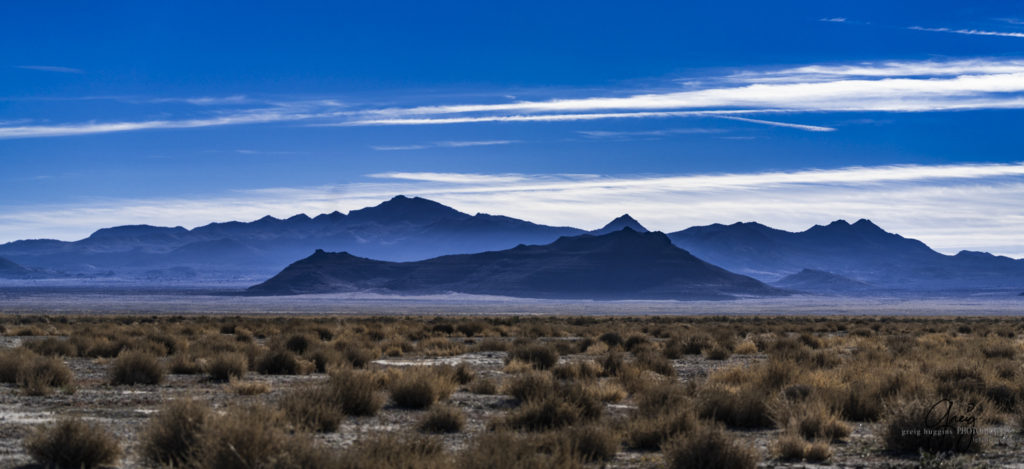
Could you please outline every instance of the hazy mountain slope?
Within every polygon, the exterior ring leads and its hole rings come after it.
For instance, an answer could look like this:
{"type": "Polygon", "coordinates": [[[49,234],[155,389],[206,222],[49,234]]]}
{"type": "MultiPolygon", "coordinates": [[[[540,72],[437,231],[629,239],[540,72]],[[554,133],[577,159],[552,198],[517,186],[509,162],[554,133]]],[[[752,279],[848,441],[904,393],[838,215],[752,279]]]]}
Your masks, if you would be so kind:
{"type": "Polygon", "coordinates": [[[797,291],[812,293],[828,293],[832,294],[855,293],[864,293],[878,289],[869,284],[824,271],[809,269],[805,269],[797,273],[790,275],[776,282],[771,283],[772,286],[797,291]]]}
{"type": "Polygon", "coordinates": [[[562,236],[584,233],[576,228],[546,226],[506,217],[483,214],[469,215],[426,199],[397,196],[376,206],[353,211],[348,214],[335,212],[311,218],[302,214],[284,220],[268,216],[252,222],[213,223],[190,230],[180,227],[171,228],[137,225],[101,229],[81,241],[29,240],[0,245],[0,254],[21,263],[85,274],[114,270],[117,274],[149,279],[154,269],[185,268],[194,269],[201,278],[257,278],[271,275],[290,263],[318,249],[351,252],[361,256],[397,261],[419,260],[454,253],[466,253],[509,248],[521,243],[548,243],[562,236]]]}
{"type": "Polygon", "coordinates": [[[766,281],[772,282],[805,269],[824,271],[884,288],[913,290],[1014,288],[1024,285],[1024,261],[1002,258],[982,253],[965,253],[949,256],[936,252],[920,241],[886,232],[870,221],[862,219],[853,224],[840,220],[825,226],[817,225],[803,232],[787,232],[752,223],[695,227],[669,234],[675,244],[716,265],[766,281]]]}

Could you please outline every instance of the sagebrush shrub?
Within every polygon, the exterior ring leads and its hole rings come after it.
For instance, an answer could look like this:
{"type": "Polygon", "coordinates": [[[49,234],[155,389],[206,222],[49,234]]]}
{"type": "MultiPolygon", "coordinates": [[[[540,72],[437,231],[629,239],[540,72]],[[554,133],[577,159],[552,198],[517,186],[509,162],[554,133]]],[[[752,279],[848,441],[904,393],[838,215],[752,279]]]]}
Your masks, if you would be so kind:
{"type": "Polygon", "coordinates": [[[140,436],[140,451],[145,459],[155,464],[177,467],[185,466],[194,453],[206,424],[212,413],[207,405],[191,400],[175,400],[164,405],[150,420],[140,436]]]}
{"type": "Polygon", "coordinates": [[[153,385],[162,383],[165,373],[164,368],[156,357],[147,352],[128,350],[120,354],[111,365],[110,378],[110,383],[114,385],[127,385],[144,384],[153,385]]]}
{"type": "Polygon", "coordinates": [[[35,461],[46,467],[65,468],[81,468],[90,469],[103,465],[116,463],[121,454],[120,444],[105,429],[76,418],[66,418],[49,425],[38,428],[25,439],[25,448],[35,461]]]}

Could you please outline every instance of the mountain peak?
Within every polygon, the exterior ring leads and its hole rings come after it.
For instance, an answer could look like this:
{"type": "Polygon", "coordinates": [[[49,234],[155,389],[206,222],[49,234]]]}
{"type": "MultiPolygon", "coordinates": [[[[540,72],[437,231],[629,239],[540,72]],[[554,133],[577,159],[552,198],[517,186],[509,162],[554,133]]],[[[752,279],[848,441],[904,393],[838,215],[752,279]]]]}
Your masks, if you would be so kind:
{"type": "Polygon", "coordinates": [[[372,222],[383,223],[406,222],[417,224],[428,224],[444,219],[460,219],[469,218],[469,215],[458,211],[452,208],[431,200],[419,197],[408,197],[404,195],[399,195],[376,206],[352,211],[348,215],[350,220],[358,222],[372,222]]]}
{"type": "Polygon", "coordinates": [[[601,235],[622,230],[622,229],[627,228],[639,233],[645,233],[650,231],[641,225],[641,224],[628,214],[623,214],[610,222],[600,229],[592,231],[591,234],[597,235],[601,235]]]}

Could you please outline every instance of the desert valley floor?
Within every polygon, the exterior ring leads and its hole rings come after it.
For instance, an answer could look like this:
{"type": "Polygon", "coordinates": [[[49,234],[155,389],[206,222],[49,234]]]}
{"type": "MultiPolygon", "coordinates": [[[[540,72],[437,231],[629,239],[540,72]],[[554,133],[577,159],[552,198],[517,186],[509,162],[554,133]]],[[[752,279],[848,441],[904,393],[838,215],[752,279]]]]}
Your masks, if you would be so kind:
{"type": "Polygon", "coordinates": [[[239,298],[219,294],[46,292],[27,289],[7,289],[0,311],[0,468],[46,463],[41,446],[70,443],[56,440],[55,424],[65,425],[63,435],[110,435],[110,441],[88,441],[110,453],[96,464],[124,467],[172,465],[193,467],[679,467],[702,461],[718,467],[798,467],[1011,466],[1024,460],[1024,347],[1020,298],[848,299],[820,297],[714,302],[553,302],[471,297],[406,298],[328,295],[281,298],[239,298]]]}

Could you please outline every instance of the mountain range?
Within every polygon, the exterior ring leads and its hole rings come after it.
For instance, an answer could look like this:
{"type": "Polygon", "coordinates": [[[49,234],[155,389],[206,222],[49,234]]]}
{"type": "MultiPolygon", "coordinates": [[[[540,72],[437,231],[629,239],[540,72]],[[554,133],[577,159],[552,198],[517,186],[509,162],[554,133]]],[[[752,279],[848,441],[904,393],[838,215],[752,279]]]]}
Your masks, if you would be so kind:
{"type": "MultiPolygon", "coordinates": [[[[629,215],[620,216],[598,230],[588,231],[571,227],[542,225],[504,216],[484,214],[469,215],[433,201],[417,197],[397,196],[378,205],[346,213],[334,212],[311,217],[301,214],[283,220],[268,216],[252,222],[213,223],[192,229],[133,225],[101,229],[80,241],[24,240],[0,245],[0,255],[8,262],[0,265],[0,278],[78,277],[103,276],[142,282],[231,282],[252,284],[266,279],[314,251],[343,252],[352,257],[389,263],[413,263],[456,254],[469,254],[517,249],[524,245],[543,246],[567,238],[615,234],[627,228],[636,234],[649,231],[629,215]]],[[[889,233],[867,219],[851,223],[840,220],[799,232],[782,231],[754,222],[697,226],[664,235],[672,244],[704,262],[784,289],[825,293],[900,291],[939,291],[1020,290],[1024,285],[1024,261],[980,252],[964,251],[952,256],[936,252],[920,241],[889,233]]],[[[422,286],[425,291],[439,286],[422,286]]]]}
{"type": "Polygon", "coordinates": [[[353,291],[410,294],[437,294],[450,292],[536,298],[593,299],[719,299],[740,296],[764,296],[785,294],[752,278],[732,273],[703,261],[676,246],[662,233],[642,233],[627,227],[603,234],[563,237],[547,245],[520,245],[511,249],[473,254],[444,256],[417,262],[388,262],[357,257],[345,252],[333,253],[318,251],[309,257],[294,263],[272,278],[249,289],[249,293],[270,295],[353,291]]]}

